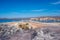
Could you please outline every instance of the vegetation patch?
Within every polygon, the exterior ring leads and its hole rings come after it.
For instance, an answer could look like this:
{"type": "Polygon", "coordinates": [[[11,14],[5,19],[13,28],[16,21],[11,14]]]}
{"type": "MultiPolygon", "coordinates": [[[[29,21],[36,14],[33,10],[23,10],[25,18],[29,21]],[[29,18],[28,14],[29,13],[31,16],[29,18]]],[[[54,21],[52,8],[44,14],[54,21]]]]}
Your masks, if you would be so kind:
{"type": "Polygon", "coordinates": [[[21,28],[25,30],[29,30],[29,23],[25,23],[27,24],[19,24],[19,28],[21,28]]]}

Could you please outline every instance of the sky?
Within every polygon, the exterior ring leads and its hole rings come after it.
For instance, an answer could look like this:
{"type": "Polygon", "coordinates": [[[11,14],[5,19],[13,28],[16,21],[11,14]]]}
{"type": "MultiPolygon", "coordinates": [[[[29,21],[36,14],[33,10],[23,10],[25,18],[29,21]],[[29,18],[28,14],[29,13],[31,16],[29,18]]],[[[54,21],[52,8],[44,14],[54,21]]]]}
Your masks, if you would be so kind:
{"type": "Polygon", "coordinates": [[[0,18],[15,18],[28,17],[34,17],[47,16],[60,16],[60,0],[0,0],[0,18]]]}

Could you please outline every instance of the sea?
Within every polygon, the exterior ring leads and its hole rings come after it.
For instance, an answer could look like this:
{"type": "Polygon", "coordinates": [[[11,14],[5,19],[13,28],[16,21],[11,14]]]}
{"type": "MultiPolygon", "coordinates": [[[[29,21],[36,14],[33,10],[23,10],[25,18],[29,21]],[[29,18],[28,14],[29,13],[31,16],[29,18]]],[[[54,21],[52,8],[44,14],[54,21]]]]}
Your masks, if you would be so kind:
{"type": "MultiPolygon", "coordinates": [[[[0,23],[11,22],[12,22],[23,21],[21,20],[17,20],[7,19],[0,19],[0,23]]],[[[56,22],[60,22],[60,20],[36,20],[38,21],[34,20],[36,22],[44,22],[49,23],[56,22]]],[[[23,20],[24,21],[29,21],[27,20],[23,20]]]]}
{"type": "Polygon", "coordinates": [[[20,21],[22,20],[18,20],[6,19],[0,19],[0,23],[11,22],[15,22],[20,21]]]}

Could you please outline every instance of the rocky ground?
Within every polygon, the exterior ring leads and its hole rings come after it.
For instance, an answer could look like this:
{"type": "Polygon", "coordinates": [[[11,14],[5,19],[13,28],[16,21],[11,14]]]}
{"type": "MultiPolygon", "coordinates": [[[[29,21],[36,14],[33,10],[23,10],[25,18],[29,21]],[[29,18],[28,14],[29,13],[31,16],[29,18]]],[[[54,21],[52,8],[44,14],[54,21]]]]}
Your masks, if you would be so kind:
{"type": "Polygon", "coordinates": [[[31,29],[27,30],[21,29],[23,28],[18,28],[14,26],[12,26],[5,24],[0,24],[0,40],[32,40],[34,36],[34,33],[36,33],[35,30],[31,29]]]}
{"type": "Polygon", "coordinates": [[[43,28],[39,28],[33,29],[32,28],[27,30],[21,29],[23,28],[18,28],[14,25],[10,26],[11,25],[3,24],[1,22],[0,27],[0,40],[60,40],[60,26],[51,26],[43,28]]]}
{"type": "Polygon", "coordinates": [[[37,35],[38,36],[34,36],[36,37],[32,40],[60,40],[60,27],[48,27],[44,28],[40,28],[36,29],[37,35]]]}

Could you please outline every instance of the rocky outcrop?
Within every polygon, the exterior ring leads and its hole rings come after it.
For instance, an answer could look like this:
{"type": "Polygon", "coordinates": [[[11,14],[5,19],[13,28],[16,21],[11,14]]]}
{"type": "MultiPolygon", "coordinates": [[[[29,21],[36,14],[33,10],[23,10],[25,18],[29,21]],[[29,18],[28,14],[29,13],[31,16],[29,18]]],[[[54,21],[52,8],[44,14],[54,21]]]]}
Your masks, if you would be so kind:
{"type": "Polygon", "coordinates": [[[60,40],[60,31],[56,31],[57,29],[58,28],[59,30],[60,26],[59,28],[57,26],[56,30],[54,26],[53,28],[51,27],[49,28],[44,28],[38,29],[36,30],[37,34],[37,36],[34,36],[36,37],[32,40],[60,40]]]}
{"type": "Polygon", "coordinates": [[[0,40],[32,40],[35,36],[35,32],[36,34],[35,30],[31,29],[27,29],[27,30],[20,28],[15,27],[15,26],[16,25],[12,26],[5,24],[0,24],[0,40]]]}
{"type": "Polygon", "coordinates": [[[15,27],[15,25],[9,26],[11,25],[4,24],[0,24],[0,40],[60,40],[60,27],[58,27],[60,26],[56,27],[55,26],[51,27],[40,28],[34,29],[27,29],[27,30],[20,28],[15,27]]]}

